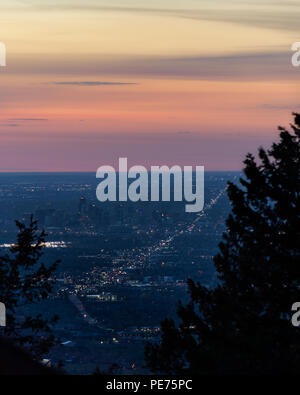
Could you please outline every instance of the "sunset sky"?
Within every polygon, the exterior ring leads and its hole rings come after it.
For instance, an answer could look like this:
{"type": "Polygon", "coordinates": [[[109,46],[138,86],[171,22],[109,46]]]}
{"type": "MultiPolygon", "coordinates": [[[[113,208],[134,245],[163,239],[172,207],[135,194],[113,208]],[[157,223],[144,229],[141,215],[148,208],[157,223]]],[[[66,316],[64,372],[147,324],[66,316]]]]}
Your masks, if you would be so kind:
{"type": "Polygon", "coordinates": [[[255,152],[259,145],[268,146],[276,137],[277,124],[288,126],[291,112],[300,109],[300,69],[291,65],[291,44],[299,40],[300,1],[252,0],[245,1],[205,0],[20,0],[0,0],[0,39],[7,47],[7,67],[0,67],[0,171],[95,171],[101,165],[116,165],[119,157],[129,157],[129,164],[156,165],[160,164],[203,165],[209,170],[237,170],[241,168],[244,155],[249,151],[255,152]]]}

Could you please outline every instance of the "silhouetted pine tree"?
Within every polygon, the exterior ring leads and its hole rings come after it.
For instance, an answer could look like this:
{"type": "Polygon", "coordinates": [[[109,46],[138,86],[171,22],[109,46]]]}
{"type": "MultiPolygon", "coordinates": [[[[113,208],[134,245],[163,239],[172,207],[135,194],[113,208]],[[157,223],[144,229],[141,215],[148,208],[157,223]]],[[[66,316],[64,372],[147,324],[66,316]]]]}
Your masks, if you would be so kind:
{"type": "Polygon", "coordinates": [[[7,312],[5,328],[1,328],[0,333],[5,336],[13,338],[14,342],[24,347],[30,351],[33,356],[39,359],[50,350],[55,343],[55,339],[52,333],[51,325],[57,321],[57,315],[49,319],[44,318],[42,314],[35,316],[25,316],[19,312],[21,307],[27,304],[36,303],[48,297],[53,285],[51,278],[59,261],[47,267],[45,264],[40,262],[45,241],[46,235],[44,231],[38,233],[37,222],[31,218],[28,226],[20,222],[16,221],[18,232],[16,244],[11,247],[9,253],[0,256],[0,301],[5,303],[7,312]]]}
{"type": "Polygon", "coordinates": [[[294,113],[295,123],[290,131],[280,127],[280,139],[278,143],[274,143],[269,151],[259,148],[259,163],[248,153],[245,162],[244,176],[240,181],[240,186],[229,183],[228,194],[232,207],[232,212],[227,221],[227,229],[219,246],[219,254],[213,259],[220,282],[217,288],[210,290],[191,280],[188,281],[191,302],[186,306],[179,305],[178,314],[182,323],[177,328],[172,320],[165,320],[162,324],[162,336],[160,344],[148,344],[145,353],[147,365],[154,371],[173,373],[216,374],[255,374],[300,373],[300,329],[293,327],[291,323],[291,305],[300,299],[300,115],[294,113]]]}

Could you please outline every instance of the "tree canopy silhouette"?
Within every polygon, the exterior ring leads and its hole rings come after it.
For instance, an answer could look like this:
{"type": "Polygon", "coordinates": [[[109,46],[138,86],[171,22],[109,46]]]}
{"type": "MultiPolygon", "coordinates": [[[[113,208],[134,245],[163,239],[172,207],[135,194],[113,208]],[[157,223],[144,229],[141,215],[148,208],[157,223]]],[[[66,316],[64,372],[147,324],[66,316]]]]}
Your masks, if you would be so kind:
{"type": "Polygon", "coordinates": [[[55,343],[55,338],[52,332],[51,325],[55,323],[58,317],[54,316],[50,319],[44,318],[42,314],[34,316],[19,314],[21,307],[27,304],[36,303],[47,298],[53,287],[53,281],[50,277],[53,275],[59,261],[50,265],[46,265],[40,261],[45,243],[46,234],[44,231],[38,232],[37,222],[31,217],[30,222],[28,226],[18,221],[16,223],[18,229],[17,240],[8,253],[0,255],[0,301],[6,304],[6,327],[0,329],[3,335],[14,339],[14,342],[26,348],[35,358],[40,359],[43,355],[48,353],[50,349],[55,343]]]}
{"type": "Polygon", "coordinates": [[[162,335],[160,344],[148,344],[145,351],[147,365],[154,371],[170,373],[215,374],[297,374],[300,366],[300,356],[299,349],[300,331],[291,324],[291,305],[300,299],[300,114],[293,114],[295,121],[290,130],[280,127],[280,140],[273,144],[270,150],[259,149],[258,161],[252,154],[246,155],[244,173],[239,185],[228,183],[228,194],[232,207],[232,211],[227,220],[227,229],[219,246],[219,253],[214,259],[219,281],[215,289],[210,290],[188,279],[189,292],[191,299],[187,306],[179,305],[178,313],[181,323],[178,328],[172,320],[166,319],[162,324],[162,335]]]}

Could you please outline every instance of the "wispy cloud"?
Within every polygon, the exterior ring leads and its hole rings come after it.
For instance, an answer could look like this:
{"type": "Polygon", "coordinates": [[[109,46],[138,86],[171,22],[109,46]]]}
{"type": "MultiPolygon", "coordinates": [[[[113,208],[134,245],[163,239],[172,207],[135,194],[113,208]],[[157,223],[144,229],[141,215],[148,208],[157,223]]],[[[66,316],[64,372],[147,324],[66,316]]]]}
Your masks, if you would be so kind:
{"type": "Polygon", "coordinates": [[[89,86],[87,87],[96,86],[116,86],[133,85],[137,85],[137,83],[129,82],[113,82],[93,81],[60,81],[58,82],[52,82],[52,84],[57,85],[84,86],[89,86]]]}
{"type": "MultiPolygon", "coordinates": [[[[129,78],[138,78],[162,76],[168,78],[176,77],[190,79],[194,78],[200,80],[279,80],[288,80],[299,79],[299,69],[292,66],[291,61],[292,52],[257,52],[224,56],[203,56],[165,57],[153,56],[107,57],[91,56],[72,62],[64,62],[65,58],[57,58],[54,62],[50,58],[44,59],[34,58],[29,60],[24,57],[16,57],[11,59],[12,66],[5,72],[9,74],[21,73],[26,74],[49,74],[64,75],[68,74],[73,77],[92,74],[97,75],[101,67],[101,76],[125,75],[129,78]]],[[[63,81],[49,82],[53,85],[60,86],[114,86],[139,85],[136,83],[128,82],[76,81],[63,81]]]]}
{"type": "Polygon", "coordinates": [[[178,131],[177,134],[180,135],[189,135],[192,133],[189,131],[178,131]]]}
{"type": "Polygon", "coordinates": [[[0,124],[0,127],[16,127],[21,126],[19,124],[15,123],[7,123],[5,124],[0,124]]]}
{"type": "Polygon", "coordinates": [[[136,6],[127,2],[122,7],[119,3],[113,6],[113,2],[99,4],[98,2],[89,0],[79,1],[70,0],[57,2],[39,1],[23,1],[26,5],[30,5],[45,11],[54,11],[58,10],[88,12],[92,11],[97,12],[107,12],[151,14],[183,18],[195,19],[200,21],[207,20],[250,25],[258,27],[265,28],[288,31],[299,31],[300,6],[299,2],[293,1],[275,1],[261,0],[261,2],[255,1],[230,1],[225,2],[217,0],[203,1],[199,4],[195,5],[196,2],[176,2],[172,8],[169,2],[165,2],[166,7],[150,6],[136,6]]]}
{"type": "Polygon", "coordinates": [[[8,120],[11,121],[26,121],[24,122],[28,121],[30,122],[33,121],[48,121],[48,119],[44,118],[12,118],[8,120]]]}
{"type": "Polygon", "coordinates": [[[259,108],[264,110],[268,110],[272,111],[274,110],[285,111],[287,110],[291,112],[297,110],[299,111],[300,107],[300,103],[296,104],[291,103],[289,104],[264,104],[258,107],[259,108]]]}

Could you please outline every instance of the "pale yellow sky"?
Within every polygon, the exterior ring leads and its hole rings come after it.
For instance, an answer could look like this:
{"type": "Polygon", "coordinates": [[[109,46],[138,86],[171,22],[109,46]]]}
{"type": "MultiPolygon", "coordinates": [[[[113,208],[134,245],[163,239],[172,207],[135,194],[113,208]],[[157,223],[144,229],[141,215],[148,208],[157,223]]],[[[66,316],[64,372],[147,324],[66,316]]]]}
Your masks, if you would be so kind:
{"type": "Polygon", "coordinates": [[[175,16],[137,13],[132,13],[117,11],[96,12],[92,11],[82,13],[78,10],[43,11],[34,8],[30,11],[15,11],[11,9],[7,11],[1,11],[1,40],[5,42],[11,54],[27,53],[46,54],[99,54],[138,55],[199,55],[206,54],[215,55],[229,54],[237,52],[271,51],[276,47],[286,47],[290,45],[291,35],[290,31],[274,30],[255,26],[219,21],[212,21],[183,18],[175,16]]]}

